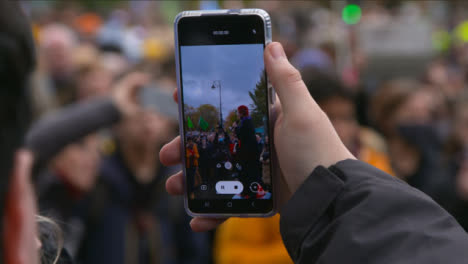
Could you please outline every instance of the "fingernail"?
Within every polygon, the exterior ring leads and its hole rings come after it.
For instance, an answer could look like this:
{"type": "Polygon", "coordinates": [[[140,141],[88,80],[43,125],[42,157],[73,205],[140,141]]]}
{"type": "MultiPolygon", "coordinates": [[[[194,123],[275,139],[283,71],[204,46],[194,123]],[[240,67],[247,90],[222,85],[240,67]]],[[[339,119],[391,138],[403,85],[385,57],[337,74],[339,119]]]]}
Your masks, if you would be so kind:
{"type": "Polygon", "coordinates": [[[281,44],[277,43],[273,43],[271,49],[271,53],[274,59],[281,59],[286,57],[286,55],[283,48],[281,44]]]}

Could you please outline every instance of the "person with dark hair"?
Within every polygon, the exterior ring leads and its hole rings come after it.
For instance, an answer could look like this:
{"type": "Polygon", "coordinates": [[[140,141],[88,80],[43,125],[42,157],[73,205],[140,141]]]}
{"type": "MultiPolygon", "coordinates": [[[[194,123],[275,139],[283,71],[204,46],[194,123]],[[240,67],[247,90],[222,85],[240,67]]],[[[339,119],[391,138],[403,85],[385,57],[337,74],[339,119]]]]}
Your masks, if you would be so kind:
{"type": "Polygon", "coordinates": [[[213,174],[214,165],[212,159],[213,161],[213,153],[214,151],[213,146],[208,140],[206,136],[201,137],[201,141],[198,145],[199,159],[199,173],[201,177],[203,184],[207,184],[213,181],[213,174]]]}
{"type": "Polygon", "coordinates": [[[239,145],[237,157],[242,168],[240,175],[240,180],[244,185],[243,198],[255,198],[256,194],[251,191],[249,187],[252,182],[261,183],[261,165],[259,160],[260,154],[256,137],[254,125],[250,116],[248,106],[242,105],[237,109],[240,120],[236,128],[236,134],[239,141],[239,145]]]}
{"type": "Polygon", "coordinates": [[[356,107],[353,93],[344,87],[344,86],[337,77],[312,67],[308,67],[301,71],[305,83],[311,95],[327,115],[345,146],[359,159],[391,174],[393,173],[389,159],[386,154],[386,146],[383,138],[373,130],[367,127],[361,127],[357,121],[356,107]]]}
{"type": "Polygon", "coordinates": [[[447,210],[454,215],[454,216],[463,228],[468,232],[468,136],[468,93],[463,93],[454,103],[454,128],[445,146],[444,159],[450,171],[449,175],[453,176],[449,180],[451,181],[450,188],[447,193],[451,199],[446,203],[451,206],[447,210]]]}
{"type": "Polygon", "coordinates": [[[440,136],[437,129],[435,112],[437,105],[432,96],[432,92],[417,80],[404,78],[389,80],[381,85],[374,95],[371,107],[371,114],[378,128],[387,139],[389,157],[391,161],[395,176],[405,181],[412,186],[424,192],[438,203],[445,209],[452,212],[454,190],[453,185],[454,180],[444,159],[443,150],[443,140],[440,136]]]}
{"type": "Polygon", "coordinates": [[[14,1],[0,0],[0,7],[0,142],[0,219],[1,223],[0,232],[0,263],[39,263],[37,245],[35,240],[36,234],[35,214],[36,212],[33,193],[30,178],[30,171],[32,164],[33,156],[31,152],[20,147],[30,118],[29,105],[27,98],[27,90],[28,78],[35,65],[35,56],[32,37],[28,22],[20,9],[19,2],[14,1]]]}

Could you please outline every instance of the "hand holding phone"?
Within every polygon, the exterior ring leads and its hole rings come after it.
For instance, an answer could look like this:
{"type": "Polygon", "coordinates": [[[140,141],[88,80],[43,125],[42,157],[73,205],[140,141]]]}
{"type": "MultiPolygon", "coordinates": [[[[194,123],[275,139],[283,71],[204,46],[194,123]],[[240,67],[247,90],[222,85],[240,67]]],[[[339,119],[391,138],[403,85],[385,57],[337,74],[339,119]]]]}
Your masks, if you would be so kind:
{"type": "MultiPolygon", "coordinates": [[[[265,48],[265,66],[268,74],[281,102],[277,101],[274,108],[274,129],[275,137],[274,142],[282,175],[275,174],[275,179],[278,185],[278,204],[279,208],[287,202],[291,196],[318,165],[328,167],[342,160],[355,158],[346,148],[337,135],[330,121],[310,95],[299,73],[289,62],[284,54],[281,44],[277,43],[272,43],[265,48]]],[[[180,163],[181,155],[180,148],[181,140],[179,136],[171,142],[164,146],[160,154],[161,162],[166,165],[174,165],[180,163]]],[[[218,219],[202,217],[195,217],[191,223],[192,230],[200,232],[211,230],[226,219],[218,219]]],[[[184,195],[184,176],[181,172],[167,179],[166,188],[171,195],[184,195]]]]}

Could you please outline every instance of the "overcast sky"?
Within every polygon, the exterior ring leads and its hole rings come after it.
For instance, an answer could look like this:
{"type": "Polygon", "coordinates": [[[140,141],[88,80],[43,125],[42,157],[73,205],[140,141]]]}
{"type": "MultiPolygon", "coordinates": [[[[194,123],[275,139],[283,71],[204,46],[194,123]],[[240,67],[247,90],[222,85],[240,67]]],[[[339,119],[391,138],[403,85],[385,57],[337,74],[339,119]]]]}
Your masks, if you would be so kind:
{"type": "Polygon", "coordinates": [[[215,45],[193,46],[181,46],[181,59],[184,103],[197,108],[200,104],[211,104],[219,108],[219,89],[211,89],[213,81],[220,80],[222,88],[222,104],[223,118],[225,118],[231,110],[236,109],[240,105],[245,105],[249,107],[253,103],[249,96],[248,92],[254,90],[256,85],[260,80],[264,66],[263,57],[263,44],[244,44],[240,45],[215,45]]]}

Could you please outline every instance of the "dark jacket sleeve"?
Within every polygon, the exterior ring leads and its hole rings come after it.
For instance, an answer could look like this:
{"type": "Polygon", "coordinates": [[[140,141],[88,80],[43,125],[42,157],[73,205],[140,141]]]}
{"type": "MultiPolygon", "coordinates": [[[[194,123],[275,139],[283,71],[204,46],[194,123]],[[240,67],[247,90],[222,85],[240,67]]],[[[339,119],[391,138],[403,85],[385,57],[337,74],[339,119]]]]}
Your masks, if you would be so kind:
{"type": "Polygon", "coordinates": [[[352,160],[345,160],[329,168],[317,167],[301,186],[282,210],[280,227],[283,239],[289,253],[295,263],[374,263],[378,264],[391,263],[425,264],[432,263],[468,263],[468,236],[453,218],[429,197],[405,183],[363,162],[352,160]]]}
{"type": "Polygon", "coordinates": [[[33,152],[37,163],[45,163],[60,151],[67,145],[101,128],[112,125],[120,119],[120,113],[118,109],[110,98],[99,98],[86,102],[73,104],[53,114],[47,116],[37,122],[26,135],[25,143],[25,147],[33,152]]]}

